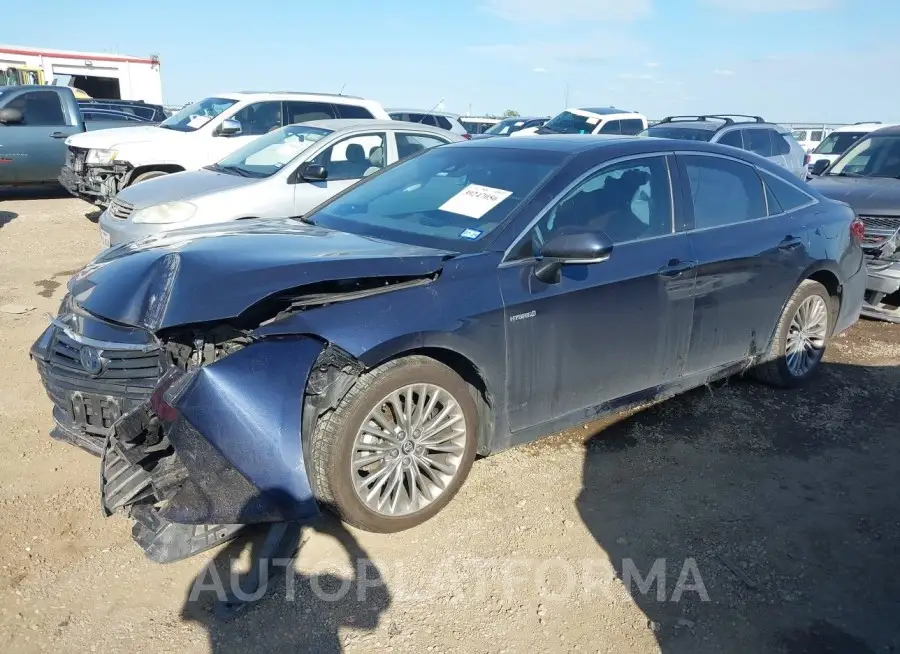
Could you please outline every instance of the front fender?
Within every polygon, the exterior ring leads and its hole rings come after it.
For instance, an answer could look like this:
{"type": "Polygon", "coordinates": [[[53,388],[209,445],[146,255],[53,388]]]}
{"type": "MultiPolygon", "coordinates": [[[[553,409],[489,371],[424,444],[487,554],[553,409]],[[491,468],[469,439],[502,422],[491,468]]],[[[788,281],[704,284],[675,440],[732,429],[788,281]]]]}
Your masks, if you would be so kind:
{"type": "Polygon", "coordinates": [[[212,364],[195,370],[190,381],[174,398],[166,400],[178,413],[169,417],[168,436],[189,474],[189,479],[160,513],[168,521],[193,524],[234,523],[244,524],[305,518],[318,512],[305,465],[301,443],[302,409],[307,382],[317,358],[324,348],[322,342],[309,338],[295,337],[258,341],[212,364]]]}

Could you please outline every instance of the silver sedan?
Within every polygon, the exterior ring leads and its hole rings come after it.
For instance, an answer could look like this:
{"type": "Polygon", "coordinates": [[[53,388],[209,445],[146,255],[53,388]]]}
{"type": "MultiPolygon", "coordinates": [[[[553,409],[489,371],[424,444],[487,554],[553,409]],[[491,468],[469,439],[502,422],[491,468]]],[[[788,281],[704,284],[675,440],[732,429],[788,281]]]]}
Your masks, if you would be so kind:
{"type": "Polygon", "coordinates": [[[252,141],[217,163],[199,170],[182,172],[150,179],[122,190],[100,217],[101,240],[107,247],[166,231],[239,219],[299,216],[361,179],[398,160],[425,149],[463,139],[447,131],[420,124],[387,120],[333,119],[307,122],[283,127],[252,141]]]}

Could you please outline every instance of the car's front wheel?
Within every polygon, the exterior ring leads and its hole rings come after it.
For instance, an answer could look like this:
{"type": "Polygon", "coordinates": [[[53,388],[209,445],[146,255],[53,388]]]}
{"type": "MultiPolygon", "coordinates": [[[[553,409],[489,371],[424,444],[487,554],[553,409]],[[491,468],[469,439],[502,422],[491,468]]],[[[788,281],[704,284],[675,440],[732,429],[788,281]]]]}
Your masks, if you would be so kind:
{"type": "Polygon", "coordinates": [[[318,422],[309,447],[311,479],[317,498],[349,524],[373,532],[396,532],[418,525],[438,513],[458,491],[468,474],[475,456],[478,416],[475,400],[468,384],[449,367],[430,358],[418,355],[396,359],[368,372],[359,379],[333,412],[325,416],[318,422]]]}
{"type": "Polygon", "coordinates": [[[800,386],[813,376],[820,364],[832,329],[834,299],[823,285],[813,280],[804,280],[795,290],[784,309],[776,330],[766,362],[756,367],[752,373],[760,380],[773,385],[790,388],[800,386]]]}

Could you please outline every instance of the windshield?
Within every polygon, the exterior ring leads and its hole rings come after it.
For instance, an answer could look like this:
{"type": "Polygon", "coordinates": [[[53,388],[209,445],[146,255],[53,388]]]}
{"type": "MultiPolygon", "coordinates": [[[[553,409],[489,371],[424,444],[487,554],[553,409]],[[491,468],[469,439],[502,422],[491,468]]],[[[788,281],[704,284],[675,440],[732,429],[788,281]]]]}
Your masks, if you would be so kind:
{"type": "Polygon", "coordinates": [[[814,154],[833,155],[837,155],[842,153],[861,138],[867,134],[867,132],[834,132],[825,138],[813,151],[814,154]]]}
{"type": "Polygon", "coordinates": [[[717,130],[713,129],[665,125],[653,126],[640,132],[637,136],[647,136],[659,138],[665,138],[709,142],[717,130]]]}
{"type": "Polygon", "coordinates": [[[299,124],[283,127],[251,141],[209,168],[227,173],[257,177],[269,177],[278,171],[317,141],[330,134],[332,130],[299,124]]]}
{"type": "Polygon", "coordinates": [[[568,110],[559,114],[546,123],[539,130],[540,133],[555,133],[578,134],[592,133],[602,119],[598,116],[581,112],[577,113],[568,110]]]}
{"type": "Polygon", "coordinates": [[[507,135],[520,130],[524,127],[526,121],[519,118],[509,118],[501,121],[484,132],[485,134],[498,135],[507,135]]]}
{"type": "Polygon", "coordinates": [[[165,120],[158,126],[178,131],[189,132],[195,131],[230,107],[237,103],[237,100],[212,97],[192,104],[182,109],[165,120]]]}
{"type": "Polygon", "coordinates": [[[864,137],[850,148],[825,174],[829,175],[900,178],[900,136],[885,136],[864,137]]]}
{"type": "Polygon", "coordinates": [[[356,185],[314,213],[306,216],[305,220],[334,229],[404,243],[457,251],[477,251],[476,244],[509,218],[516,209],[566,158],[566,153],[540,150],[448,146],[429,150],[356,185]]]}

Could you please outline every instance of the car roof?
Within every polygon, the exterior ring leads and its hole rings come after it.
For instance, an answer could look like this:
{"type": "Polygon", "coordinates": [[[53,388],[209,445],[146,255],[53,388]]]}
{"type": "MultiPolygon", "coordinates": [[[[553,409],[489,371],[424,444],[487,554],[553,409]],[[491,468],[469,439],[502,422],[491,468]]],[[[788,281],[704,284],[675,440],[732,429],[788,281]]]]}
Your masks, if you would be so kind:
{"type": "Polygon", "coordinates": [[[598,115],[627,114],[638,113],[636,112],[620,109],[610,106],[606,107],[577,107],[578,110],[592,113],[598,115]]]}
{"type": "Polygon", "coordinates": [[[421,123],[383,119],[327,119],[308,121],[299,124],[335,131],[356,129],[363,130],[375,129],[392,130],[405,129],[446,135],[452,133],[446,130],[421,123]]]}
{"type": "Polygon", "coordinates": [[[885,124],[878,121],[866,121],[842,126],[831,131],[832,133],[870,131],[874,131],[888,127],[892,127],[898,125],[891,123],[885,124]]]}
{"type": "Polygon", "coordinates": [[[548,119],[548,116],[511,116],[505,118],[499,119],[502,121],[520,121],[543,120],[548,119]]]}
{"type": "Polygon", "coordinates": [[[429,115],[436,115],[451,118],[458,119],[460,115],[453,113],[429,109],[403,108],[387,108],[384,110],[388,113],[419,113],[429,115]]]}
{"type": "MultiPolygon", "coordinates": [[[[460,142],[453,147],[465,145],[475,147],[482,147],[565,152],[574,153],[631,142],[638,143],[646,143],[649,139],[631,136],[611,135],[552,134],[548,135],[530,135],[507,139],[482,139],[460,142]]],[[[652,139],[659,144],[667,139],[652,139]]],[[[685,143],[673,139],[672,143],[685,143]]]]}
{"type": "Polygon", "coordinates": [[[296,99],[317,100],[325,102],[331,102],[339,99],[350,101],[354,104],[373,103],[375,102],[356,96],[327,93],[282,91],[284,92],[268,91],[242,91],[240,92],[225,92],[210,94],[204,97],[214,97],[238,100],[238,101],[249,100],[280,99],[296,99]]]}
{"type": "Polygon", "coordinates": [[[900,135],[900,125],[889,125],[891,126],[886,126],[871,132],[870,135],[889,136],[895,136],[900,135]]]}

